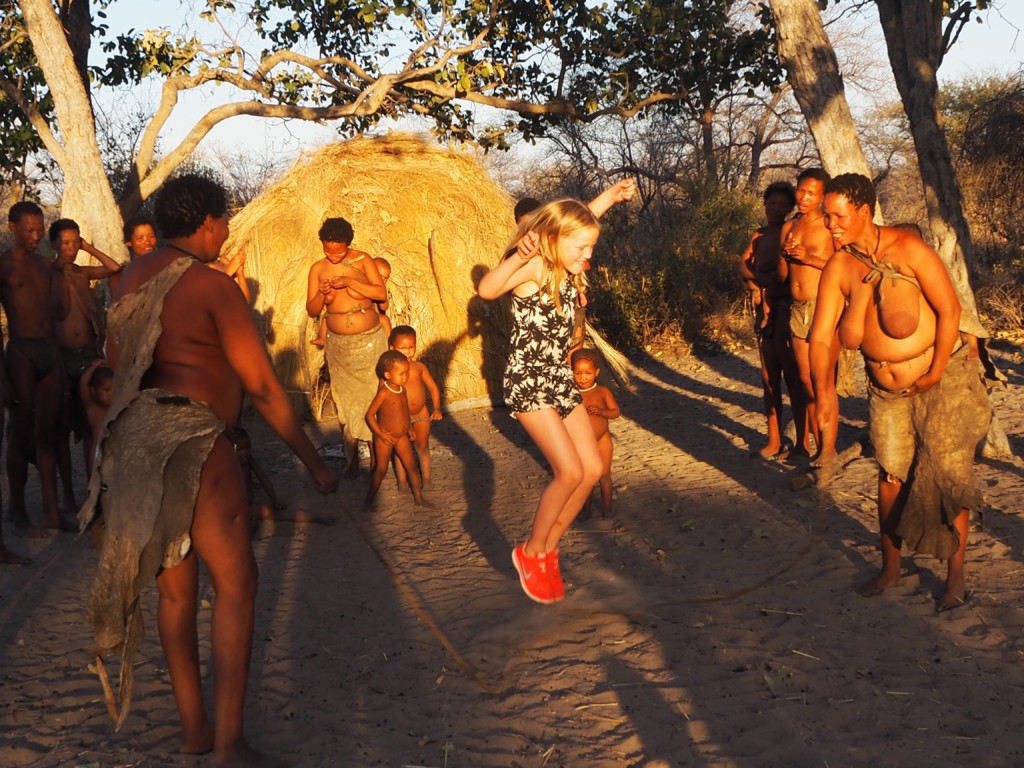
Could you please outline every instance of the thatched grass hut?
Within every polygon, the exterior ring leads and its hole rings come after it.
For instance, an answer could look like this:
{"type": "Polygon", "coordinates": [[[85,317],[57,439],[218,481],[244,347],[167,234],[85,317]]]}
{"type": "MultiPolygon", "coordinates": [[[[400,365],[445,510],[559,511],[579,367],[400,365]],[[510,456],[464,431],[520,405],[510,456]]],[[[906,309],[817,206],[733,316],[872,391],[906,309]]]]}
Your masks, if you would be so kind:
{"type": "Polygon", "coordinates": [[[412,136],[394,136],[341,142],[303,158],[281,179],[234,216],[225,253],[246,249],[246,273],[254,290],[254,300],[274,366],[288,389],[308,395],[314,414],[321,417],[328,391],[318,385],[323,363],[323,351],[310,344],[319,324],[305,312],[308,269],[323,254],[317,233],[325,217],[342,216],[354,224],[354,248],[388,259],[393,269],[388,285],[391,323],[412,325],[418,332],[418,352],[441,387],[444,406],[457,408],[499,401],[508,321],[503,305],[483,302],[475,296],[475,282],[498,258],[513,229],[512,199],[496,186],[473,156],[445,149],[412,136]]]}

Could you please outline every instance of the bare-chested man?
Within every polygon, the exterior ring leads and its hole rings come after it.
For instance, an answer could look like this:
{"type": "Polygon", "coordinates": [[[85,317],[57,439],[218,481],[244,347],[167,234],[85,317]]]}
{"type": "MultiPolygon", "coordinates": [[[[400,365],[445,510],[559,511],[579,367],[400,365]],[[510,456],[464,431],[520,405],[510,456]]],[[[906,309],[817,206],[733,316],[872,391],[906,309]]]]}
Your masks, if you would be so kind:
{"type": "MultiPolygon", "coordinates": [[[[77,511],[71,479],[71,462],[68,440],[73,428],[80,439],[87,425],[79,393],[81,376],[103,353],[104,330],[103,319],[99,303],[91,287],[91,281],[107,278],[120,272],[121,265],[81,237],[79,224],[67,218],[54,221],[49,228],[49,240],[56,254],[54,284],[55,304],[58,308],[55,320],[55,332],[67,379],[57,440],[57,461],[63,483],[64,509],[77,511]],[[99,260],[99,265],[80,265],[74,262],[81,250],[99,260]]],[[[87,441],[83,441],[83,450],[87,450],[87,441]]]]}
{"type": "MultiPolygon", "coordinates": [[[[224,189],[208,179],[188,174],[167,183],[157,197],[156,214],[166,245],[131,262],[125,269],[109,317],[109,357],[115,368],[114,390],[98,452],[100,459],[90,484],[90,498],[79,517],[84,526],[103,517],[100,564],[89,607],[99,649],[122,651],[122,675],[131,668],[131,651],[140,623],[137,594],[155,573],[159,592],[159,633],[182,726],[182,751],[199,754],[212,750],[216,766],[275,765],[275,761],[250,749],[243,737],[243,713],[253,632],[257,569],[251,546],[245,480],[225,428],[238,422],[244,393],[271,427],[307,466],[320,493],[333,492],[337,481],[302,430],[275,375],[243,295],[228,276],[205,266],[217,257],[228,234],[224,189]],[[197,628],[198,557],[204,561],[215,592],[212,623],[213,719],[208,718],[201,690],[197,628]]],[[[122,683],[121,719],[127,703],[122,683]]]]}
{"type": "MultiPolygon", "coordinates": [[[[796,188],[797,216],[785,223],[782,228],[783,270],[788,276],[788,283],[792,301],[789,324],[792,341],[792,350],[806,398],[805,431],[797,438],[804,451],[810,454],[812,437],[818,453],[811,465],[819,468],[835,457],[838,426],[838,403],[834,403],[830,409],[836,422],[823,432],[818,429],[810,370],[808,338],[813,317],[821,273],[835,249],[831,235],[825,225],[822,207],[825,185],[831,177],[821,168],[806,169],[798,175],[796,188]]],[[[837,338],[833,345],[833,369],[838,358],[840,347],[837,338]]]]}
{"type": "Polygon", "coordinates": [[[374,303],[387,300],[386,288],[375,261],[367,253],[349,248],[354,234],[351,224],[343,218],[327,218],[319,231],[324,257],[313,264],[308,273],[306,310],[311,318],[318,317],[325,308],[328,333],[325,350],[333,397],[343,429],[348,475],[353,476],[359,471],[358,444],[360,440],[370,442],[374,436],[363,418],[378,389],[375,368],[381,354],[387,350],[387,339],[374,303]]]}
{"type": "MultiPolygon", "coordinates": [[[[791,348],[789,326],[790,293],[786,283],[785,264],[781,258],[781,235],[783,224],[795,205],[794,188],[787,182],[774,182],[765,189],[763,196],[766,225],[756,230],[741,258],[740,273],[752,292],[755,306],[755,332],[758,339],[768,438],[767,444],[756,453],[762,457],[775,460],[786,458],[788,454],[783,442],[782,413],[782,379],[785,378],[798,436],[804,433],[805,399],[791,348]]],[[[799,453],[802,449],[798,446],[794,450],[799,453]]]]}
{"type": "Polygon", "coordinates": [[[75,526],[61,517],[58,506],[56,484],[56,448],[58,415],[64,386],[64,375],[54,330],[52,284],[55,273],[50,263],[35,251],[45,233],[42,211],[35,203],[19,201],[9,211],[9,228],[14,237],[14,245],[0,256],[0,298],[8,320],[8,336],[5,355],[6,369],[3,376],[4,402],[11,415],[7,465],[10,488],[10,514],[16,529],[25,535],[36,538],[48,536],[46,531],[33,525],[27,514],[25,492],[30,452],[34,451],[40,482],[45,526],[50,529],[77,530],[75,526]]]}
{"type": "Polygon", "coordinates": [[[936,603],[939,611],[963,605],[965,598],[964,564],[970,511],[983,502],[972,467],[975,448],[986,433],[990,414],[980,361],[962,341],[958,328],[960,305],[944,264],[933,250],[912,234],[874,224],[875,193],[870,180],[859,174],[842,174],[826,184],[824,206],[827,225],[839,249],[822,272],[810,342],[812,378],[817,399],[819,429],[827,429],[832,422],[832,340],[837,331],[844,348],[861,350],[869,377],[869,429],[879,466],[878,503],[882,565],[880,573],[859,591],[866,595],[876,595],[899,582],[902,544],[949,561],[944,591],[936,603]]]}

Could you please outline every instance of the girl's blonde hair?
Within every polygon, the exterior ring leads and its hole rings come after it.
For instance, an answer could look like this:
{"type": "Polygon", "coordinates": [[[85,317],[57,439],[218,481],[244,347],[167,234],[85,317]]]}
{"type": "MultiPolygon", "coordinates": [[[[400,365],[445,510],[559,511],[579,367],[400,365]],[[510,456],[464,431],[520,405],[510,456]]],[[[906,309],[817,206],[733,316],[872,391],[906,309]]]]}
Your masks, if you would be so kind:
{"type": "MultiPolygon", "coordinates": [[[[587,205],[578,200],[567,198],[548,203],[537,209],[530,217],[520,224],[506,253],[513,254],[519,240],[530,231],[538,236],[539,250],[544,266],[540,291],[553,301],[557,309],[561,312],[560,288],[568,273],[560,261],[558,246],[559,240],[586,229],[599,229],[598,219],[587,205]]],[[[576,288],[583,291],[587,283],[583,272],[573,277],[576,288]]]]}

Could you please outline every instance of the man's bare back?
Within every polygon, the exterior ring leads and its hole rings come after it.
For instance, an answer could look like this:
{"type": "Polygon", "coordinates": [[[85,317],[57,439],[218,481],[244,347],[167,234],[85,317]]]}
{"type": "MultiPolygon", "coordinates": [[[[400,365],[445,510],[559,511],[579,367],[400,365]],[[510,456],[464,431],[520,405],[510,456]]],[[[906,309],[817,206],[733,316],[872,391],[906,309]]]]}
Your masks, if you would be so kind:
{"type": "MultiPolygon", "coordinates": [[[[244,328],[232,328],[233,321],[241,325],[237,316],[238,308],[246,308],[244,299],[231,278],[217,270],[201,269],[198,261],[167,294],[161,315],[162,332],[154,353],[154,361],[143,380],[143,387],[166,389],[205,403],[226,423],[234,424],[240,415],[242,399],[241,384],[229,361],[227,339],[220,343],[224,333],[249,335],[244,328]]],[[[168,248],[162,248],[132,262],[125,270],[115,300],[135,290],[183,254],[168,248]]]]}

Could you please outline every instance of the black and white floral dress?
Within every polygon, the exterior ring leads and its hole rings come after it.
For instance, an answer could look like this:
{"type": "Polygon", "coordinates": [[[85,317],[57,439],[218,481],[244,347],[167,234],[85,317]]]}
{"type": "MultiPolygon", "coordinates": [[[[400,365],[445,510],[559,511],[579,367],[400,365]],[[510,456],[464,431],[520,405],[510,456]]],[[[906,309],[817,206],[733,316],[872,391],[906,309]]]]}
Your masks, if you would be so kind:
{"type": "Polygon", "coordinates": [[[549,296],[542,290],[524,298],[512,295],[513,326],[510,341],[510,353],[503,380],[505,401],[513,416],[523,412],[554,408],[563,420],[582,400],[574,382],[572,369],[566,361],[572,338],[574,315],[578,302],[578,292],[570,274],[560,288],[561,310],[557,308],[549,296]]]}

